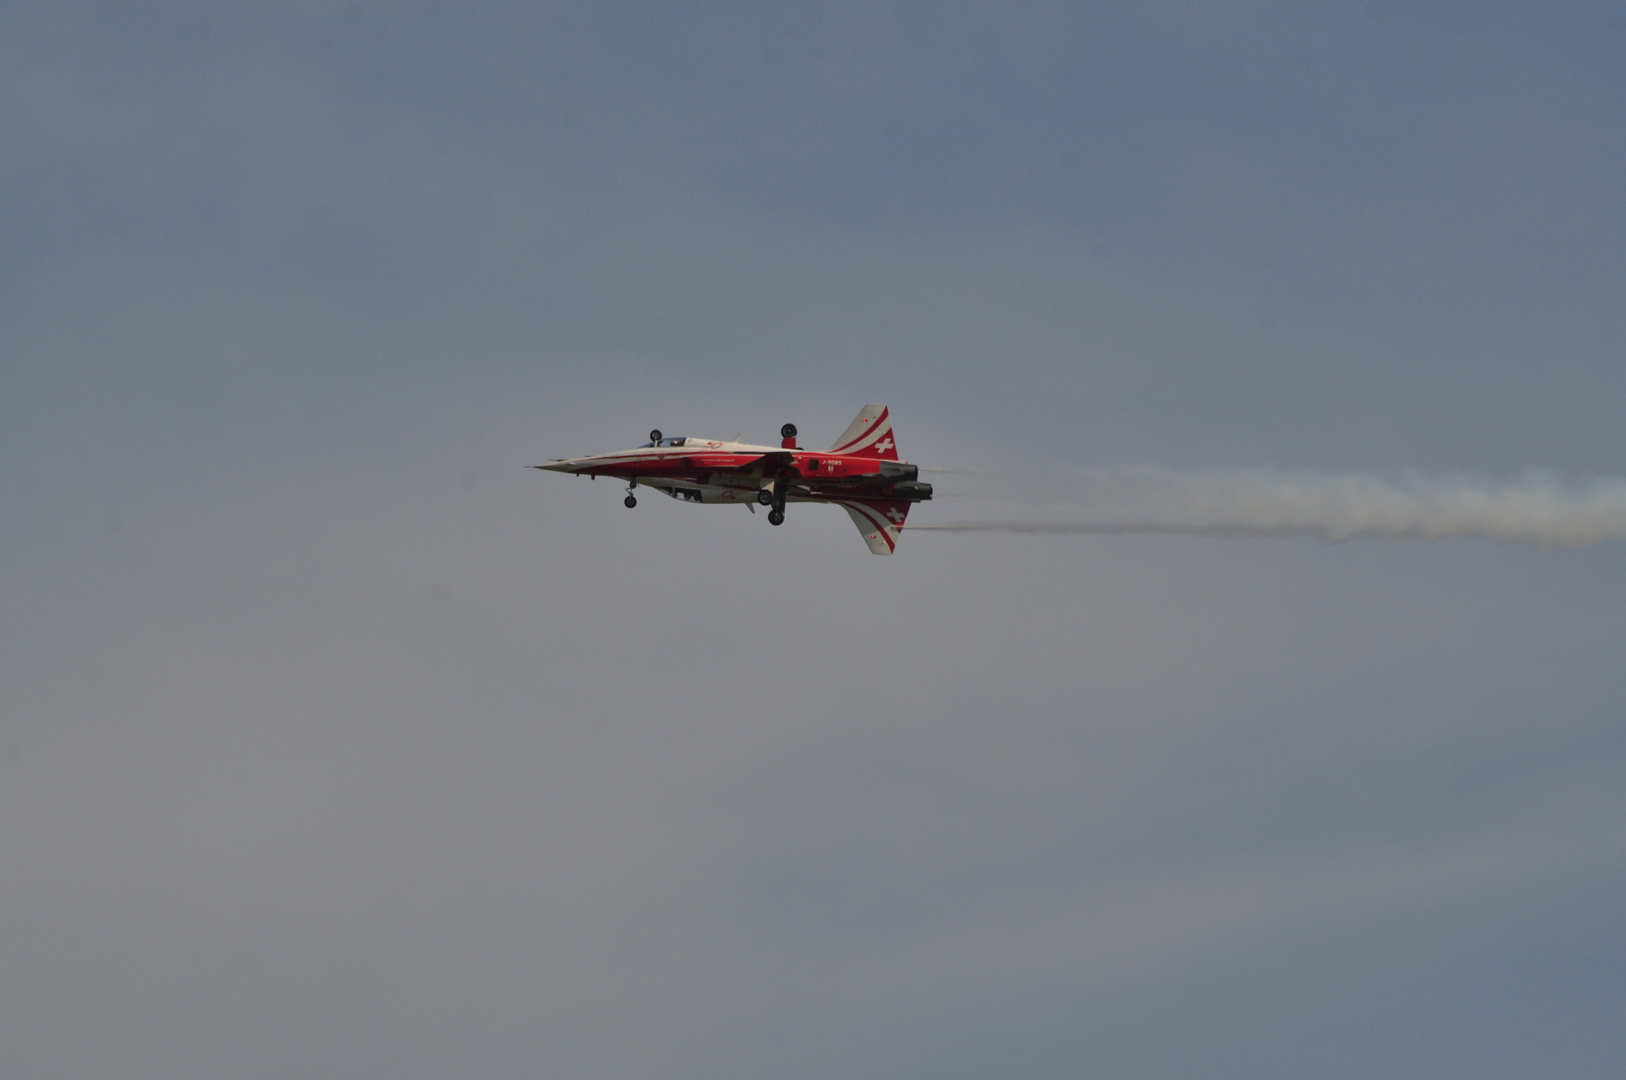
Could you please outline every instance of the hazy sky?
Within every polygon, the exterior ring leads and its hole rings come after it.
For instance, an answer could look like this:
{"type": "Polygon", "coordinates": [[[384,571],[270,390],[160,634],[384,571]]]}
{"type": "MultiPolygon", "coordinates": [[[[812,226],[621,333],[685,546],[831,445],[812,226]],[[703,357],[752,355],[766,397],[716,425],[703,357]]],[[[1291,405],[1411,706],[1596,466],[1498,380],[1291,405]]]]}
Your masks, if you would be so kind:
{"type": "Polygon", "coordinates": [[[906,459],[986,472],[942,475],[918,522],[1067,504],[1090,467],[1578,477],[1626,474],[1626,5],[1615,3],[676,4],[24,2],[0,3],[0,1064],[7,1078],[543,1078],[1616,1077],[1626,1042],[1626,547],[1311,539],[906,533],[895,558],[873,558],[839,510],[793,505],[788,524],[650,497],[628,513],[619,490],[522,467],[638,443],[647,431],[767,440],[788,420],[821,447],[869,400],[889,403],[906,459]]]}

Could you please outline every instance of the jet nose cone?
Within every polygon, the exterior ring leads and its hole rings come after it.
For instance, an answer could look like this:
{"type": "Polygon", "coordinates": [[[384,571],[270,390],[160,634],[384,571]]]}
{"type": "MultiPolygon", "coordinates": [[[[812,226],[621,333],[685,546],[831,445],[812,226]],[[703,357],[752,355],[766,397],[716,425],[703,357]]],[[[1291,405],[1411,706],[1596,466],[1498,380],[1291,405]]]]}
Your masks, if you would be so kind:
{"type": "Polygon", "coordinates": [[[535,466],[535,468],[551,471],[567,473],[575,471],[575,466],[573,461],[569,459],[560,459],[551,463],[535,466]]]}

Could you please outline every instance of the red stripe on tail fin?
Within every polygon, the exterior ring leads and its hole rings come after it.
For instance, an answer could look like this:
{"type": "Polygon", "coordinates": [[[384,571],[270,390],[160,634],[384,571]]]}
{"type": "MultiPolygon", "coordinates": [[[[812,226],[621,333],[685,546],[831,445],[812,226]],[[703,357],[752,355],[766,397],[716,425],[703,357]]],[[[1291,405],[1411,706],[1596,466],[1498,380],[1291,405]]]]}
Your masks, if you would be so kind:
{"type": "Polygon", "coordinates": [[[882,555],[890,555],[894,550],[910,506],[909,502],[878,502],[851,500],[843,500],[838,503],[845,509],[859,530],[871,552],[882,555]]]}
{"type": "Polygon", "coordinates": [[[867,404],[827,453],[834,455],[849,455],[887,460],[900,460],[893,437],[888,408],[883,404],[867,404]]]}

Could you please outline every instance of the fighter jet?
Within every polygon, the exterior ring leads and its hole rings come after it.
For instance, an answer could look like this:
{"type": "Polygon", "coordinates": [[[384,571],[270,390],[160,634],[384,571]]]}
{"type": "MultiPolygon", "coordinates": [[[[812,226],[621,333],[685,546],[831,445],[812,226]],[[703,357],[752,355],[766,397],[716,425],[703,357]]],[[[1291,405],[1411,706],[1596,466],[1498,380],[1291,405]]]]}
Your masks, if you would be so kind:
{"type": "Polygon", "coordinates": [[[932,498],[932,485],[918,480],[918,466],[900,462],[886,405],[869,403],[830,449],[818,453],[798,446],[796,426],[784,424],[780,448],[689,437],[667,437],[659,430],[650,431],[648,442],[634,449],[588,457],[560,459],[534,468],[589,477],[610,476],[627,481],[626,508],[637,506],[636,489],[642,485],[682,501],[708,505],[744,505],[754,513],[757,504],[769,508],[767,519],[774,527],[783,524],[789,502],[833,503],[846,510],[873,554],[892,555],[911,504],[932,498]]]}

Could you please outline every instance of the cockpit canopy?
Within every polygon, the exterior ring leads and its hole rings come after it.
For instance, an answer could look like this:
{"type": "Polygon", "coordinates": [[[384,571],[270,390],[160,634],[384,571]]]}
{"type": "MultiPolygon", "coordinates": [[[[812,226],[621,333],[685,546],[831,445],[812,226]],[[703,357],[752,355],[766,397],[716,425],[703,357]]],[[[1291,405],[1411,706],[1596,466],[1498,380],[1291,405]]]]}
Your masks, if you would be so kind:
{"type": "Polygon", "coordinates": [[[684,437],[670,437],[668,438],[662,438],[658,443],[654,442],[643,443],[641,448],[668,447],[682,448],[688,440],[684,437]]]}

